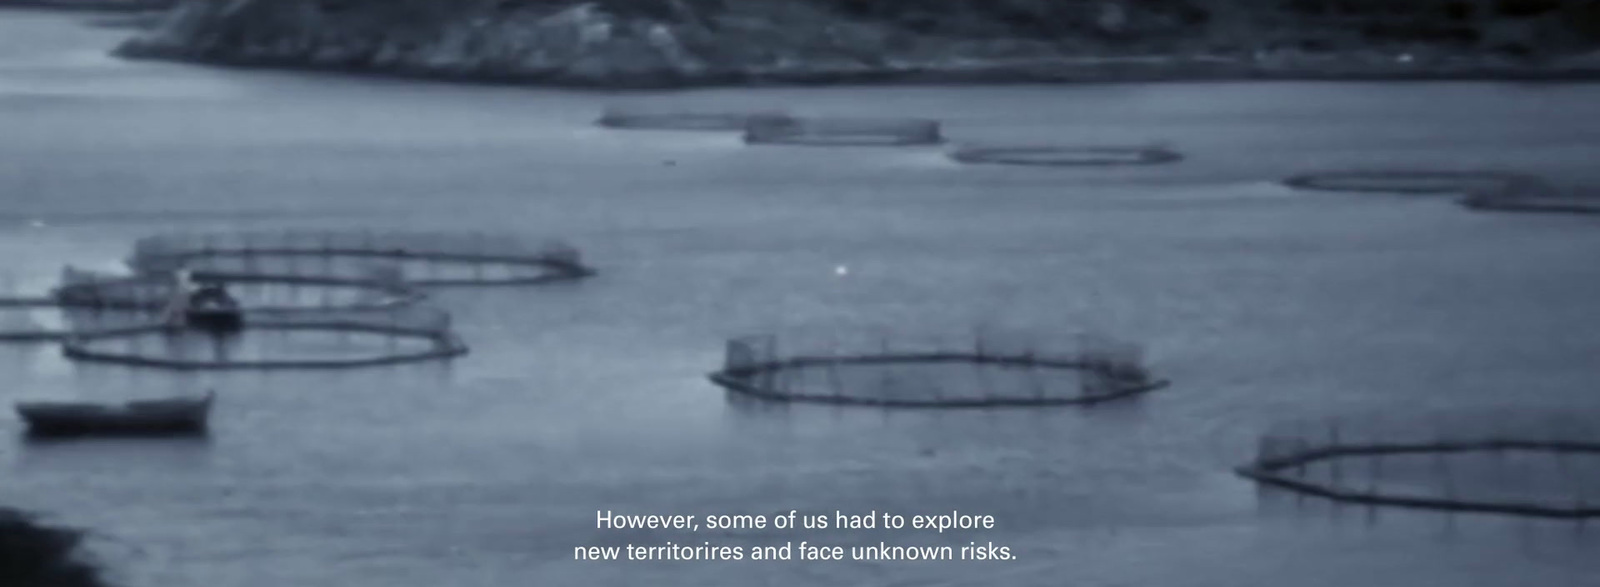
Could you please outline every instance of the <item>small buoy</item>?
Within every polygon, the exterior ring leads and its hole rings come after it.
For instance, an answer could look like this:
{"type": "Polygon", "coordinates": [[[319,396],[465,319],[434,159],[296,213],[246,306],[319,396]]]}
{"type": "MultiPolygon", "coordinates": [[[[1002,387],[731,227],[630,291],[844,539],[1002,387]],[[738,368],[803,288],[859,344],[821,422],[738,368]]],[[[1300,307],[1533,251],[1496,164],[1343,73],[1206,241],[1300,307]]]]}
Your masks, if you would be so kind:
{"type": "Polygon", "coordinates": [[[674,160],[664,160],[662,165],[669,166],[676,166],[676,161],[674,160]]]}
{"type": "Polygon", "coordinates": [[[1398,60],[1402,63],[1409,63],[1413,60],[1413,56],[1408,53],[1403,53],[1398,56],[1398,60]]]}
{"type": "Polygon", "coordinates": [[[46,223],[42,220],[38,219],[34,219],[30,222],[30,226],[36,228],[41,228],[46,226],[46,223]]]}
{"type": "Polygon", "coordinates": [[[835,274],[839,276],[844,276],[848,274],[849,270],[845,265],[840,265],[835,267],[835,274]]]}

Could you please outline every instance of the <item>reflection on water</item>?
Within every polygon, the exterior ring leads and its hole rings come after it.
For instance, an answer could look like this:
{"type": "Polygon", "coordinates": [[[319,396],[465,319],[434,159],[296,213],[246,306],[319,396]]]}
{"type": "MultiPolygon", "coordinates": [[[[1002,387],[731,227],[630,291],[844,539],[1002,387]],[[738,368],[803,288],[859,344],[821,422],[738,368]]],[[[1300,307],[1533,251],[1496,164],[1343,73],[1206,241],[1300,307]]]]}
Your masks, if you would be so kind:
{"type": "MultiPolygon", "coordinates": [[[[183,374],[66,362],[52,345],[0,349],[0,402],[25,397],[121,399],[219,390],[213,438],[203,448],[137,444],[36,448],[0,441],[0,502],[51,512],[139,550],[95,545],[130,587],[338,585],[553,585],[948,584],[1304,586],[1577,585],[1600,572],[1592,538],[1565,527],[1489,517],[1375,513],[1259,494],[1227,469],[1252,455],[1257,434],[1282,419],[1361,410],[1415,410],[1505,402],[1596,408],[1594,358],[1600,355],[1600,233],[1591,219],[1475,214],[1436,200],[1287,193],[1272,183],[1298,170],[1354,167],[1503,168],[1594,180],[1600,87],[1473,84],[1234,84],[701,90],[673,97],[698,109],[790,106],[806,115],[942,117],[950,137],[988,143],[1169,143],[1189,156],[1182,164],[1142,169],[1047,169],[955,166],[937,150],[744,149],[737,137],[606,131],[591,126],[601,107],[592,95],[119,62],[88,68],[49,56],[107,48],[119,34],[47,15],[0,14],[1,91],[89,95],[47,104],[0,101],[0,189],[8,218],[46,220],[42,228],[0,223],[0,248],[25,288],[49,287],[65,263],[115,264],[135,238],[158,230],[363,229],[475,230],[572,239],[600,268],[599,279],[559,287],[435,292],[473,353],[453,363],[351,371],[183,374]],[[1133,404],[1077,409],[919,413],[736,403],[704,378],[721,364],[723,337],[820,322],[944,328],[982,323],[1064,333],[1095,329],[1148,345],[1152,368],[1175,382],[1170,392],[1133,404]],[[901,538],[923,544],[1005,541],[1021,559],[1010,564],[581,565],[567,558],[578,543],[683,540],[668,534],[603,535],[593,528],[593,510],[694,514],[821,510],[975,511],[997,516],[994,532],[901,538]]],[[[367,353],[383,341],[255,338],[247,332],[237,353],[367,353]]],[[[800,540],[877,545],[883,534],[770,532],[703,538],[743,545],[800,540]]],[[[660,96],[630,93],[617,102],[648,102],[660,96]]]]}

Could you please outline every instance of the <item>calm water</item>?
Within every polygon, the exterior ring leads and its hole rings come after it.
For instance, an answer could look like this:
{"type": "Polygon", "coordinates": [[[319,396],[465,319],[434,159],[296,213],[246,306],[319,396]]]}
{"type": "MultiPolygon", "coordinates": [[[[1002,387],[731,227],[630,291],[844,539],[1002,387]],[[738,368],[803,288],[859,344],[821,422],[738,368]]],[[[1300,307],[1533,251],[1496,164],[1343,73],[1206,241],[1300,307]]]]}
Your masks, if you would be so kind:
{"type": "MultiPolygon", "coordinates": [[[[1,397],[116,398],[218,387],[217,431],[208,443],[0,443],[0,500],[95,529],[94,551],[128,587],[651,585],[1515,586],[1600,584],[1600,537],[1564,524],[1342,508],[1260,492],[1228,471],[1253,454],[1257,433],[1284,418],[1503,404],[1600,407],[1600,227],[1593,218],[1472,214],[1438,199],[1291,194],[1271,180],[1307,168],[1371,165],[1515,167],[1578,183],[1600,180],[1600,86],[1470,84],[1206,84],[1157,86],[775,89],[614,96],[120,62],[103,55],[123,32],[80,27],[78,17],[5,10],[0,24],[0,250],[20,289],[43,291],[65,264],[113,268],[136,237],[159,230],[300,227],[471,229],[570,239],[602,272],[593,281],[548,288],[441,292],[473,354],[451,364],[370,371],[192,376],[66,364],[53,346],[0,348],[1,397]],[[837,323],[898,330],[962,329],[980,323],[1047,333],[1098,329],[1147,343],[1153,365],[1176,385],[1143,401],[1090,411],[916,412],[776,407],[731,400],[702,377],[720,363],[724,336],[837,323]],[[1172,143],[1192,156],[1182,165],[1148,169],[1076,170],[955,166],[934,150],[745,148],[735,136],[602,131],[589,125],[604,104],[664,100],[715,108],[788,107],[819,114],[939,116],[961,140],[1172,143]],[[577,563],[572,546],[701,541],[750,545],[793,540],[844,544],[1009,544],[1020,560],[1001,563],[577,563]],[[632,513],[965,512],[994,514],[999,528],[984,533],[618,534],[594,529],[595,509],[632,513]]],[[[4,414],[0,434],[16,436],[21,423],[4,414]]]]}

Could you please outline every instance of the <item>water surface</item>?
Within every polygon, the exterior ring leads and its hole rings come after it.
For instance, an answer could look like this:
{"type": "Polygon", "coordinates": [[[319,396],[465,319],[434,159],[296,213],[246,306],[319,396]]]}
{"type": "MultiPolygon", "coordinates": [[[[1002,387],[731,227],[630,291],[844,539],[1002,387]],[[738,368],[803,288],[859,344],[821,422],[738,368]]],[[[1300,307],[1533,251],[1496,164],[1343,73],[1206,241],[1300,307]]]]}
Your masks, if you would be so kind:
{"type": "MultiPolygon", "coordinates": [[[[1292,193],[1273,180],[1305,169],[1361,166],[1519,169],[1583,183],[1600,173],[1600,85],[1310,83],[716,90],[622,95],[447,85],[119,61],[103,56],[122,32],[80,26],[81,16],[10,10],[0,16],[0,250],[21,289],[43,292],[66,264],[114,268],[137,236],[167,230],[311,228],[499,231],[572,240],[601,272],[591,281],[537,289],[448,290],[436,293],[474,352],[455,363],[348,372],[190,375],[66,363],[52,346],[0,348],[1,397],[114,398],[219,389],[214,436],[204,443],[0,443],[0,500],[96,529],[95,551],[129,587],[659,585],[1523,586],[1600,582],[1596,539],[1565,524],[1343,508],[1262,493],[1228,469],[1253,455],[1257,434],[1282,419],[1375,410],[1419,411],[1504,404],[1600,408],[1595,386],[1600,344],[1600,226],[1591,218],[1471,213],[1440,199],[1292,193]],[[842,324],[907,333],[991,326],[1064,337],[1087,328],[1141,341],[1172,389],[1141,401],[1089,410],[920,412],[773,406],[728,398],[702,377],[720,364],[723,337],[842,324]],[[705,109],[787,107],[814,114],[940,117],[949,136],[981,142],[1168,143],[1190,155],[1181,165],[1097,170],[954,165],[936,149],[746,147],[734,135],[608,131],[591,125],[605,104],[659,100],[705,109]],[[1001,563],[575,563],[571,547],[674,540],[750,545],[803,540],[849,545],[1006,543],[1019,559],[1001,563]],[[995,515],[997,530],[939,535],[875,533],[613,534],[594,529],[595,509],[632,513],[969,512],[995,515]]],[[[20,434],[20,422],[3,416],[0,435],[20,434]]]]}

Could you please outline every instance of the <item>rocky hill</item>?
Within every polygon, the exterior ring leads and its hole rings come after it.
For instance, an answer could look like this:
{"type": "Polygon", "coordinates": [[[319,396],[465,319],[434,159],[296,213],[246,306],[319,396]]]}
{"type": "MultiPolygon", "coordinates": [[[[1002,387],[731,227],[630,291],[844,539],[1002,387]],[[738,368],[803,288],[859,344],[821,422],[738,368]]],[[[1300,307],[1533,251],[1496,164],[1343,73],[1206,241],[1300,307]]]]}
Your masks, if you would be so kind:
{"type": "Polygon", "coordinates": [[[1271,77],[1347,78],[1508,77],[1587,77],[1600,68],[1600,0],[502,0],[182,0],[158,26],[119,49],[126,56],[193,60],[237,65],[330,68],[471,79],[620,87],[763,82],[824,82],[880,80],[1033,81],[1271,77]]]}

